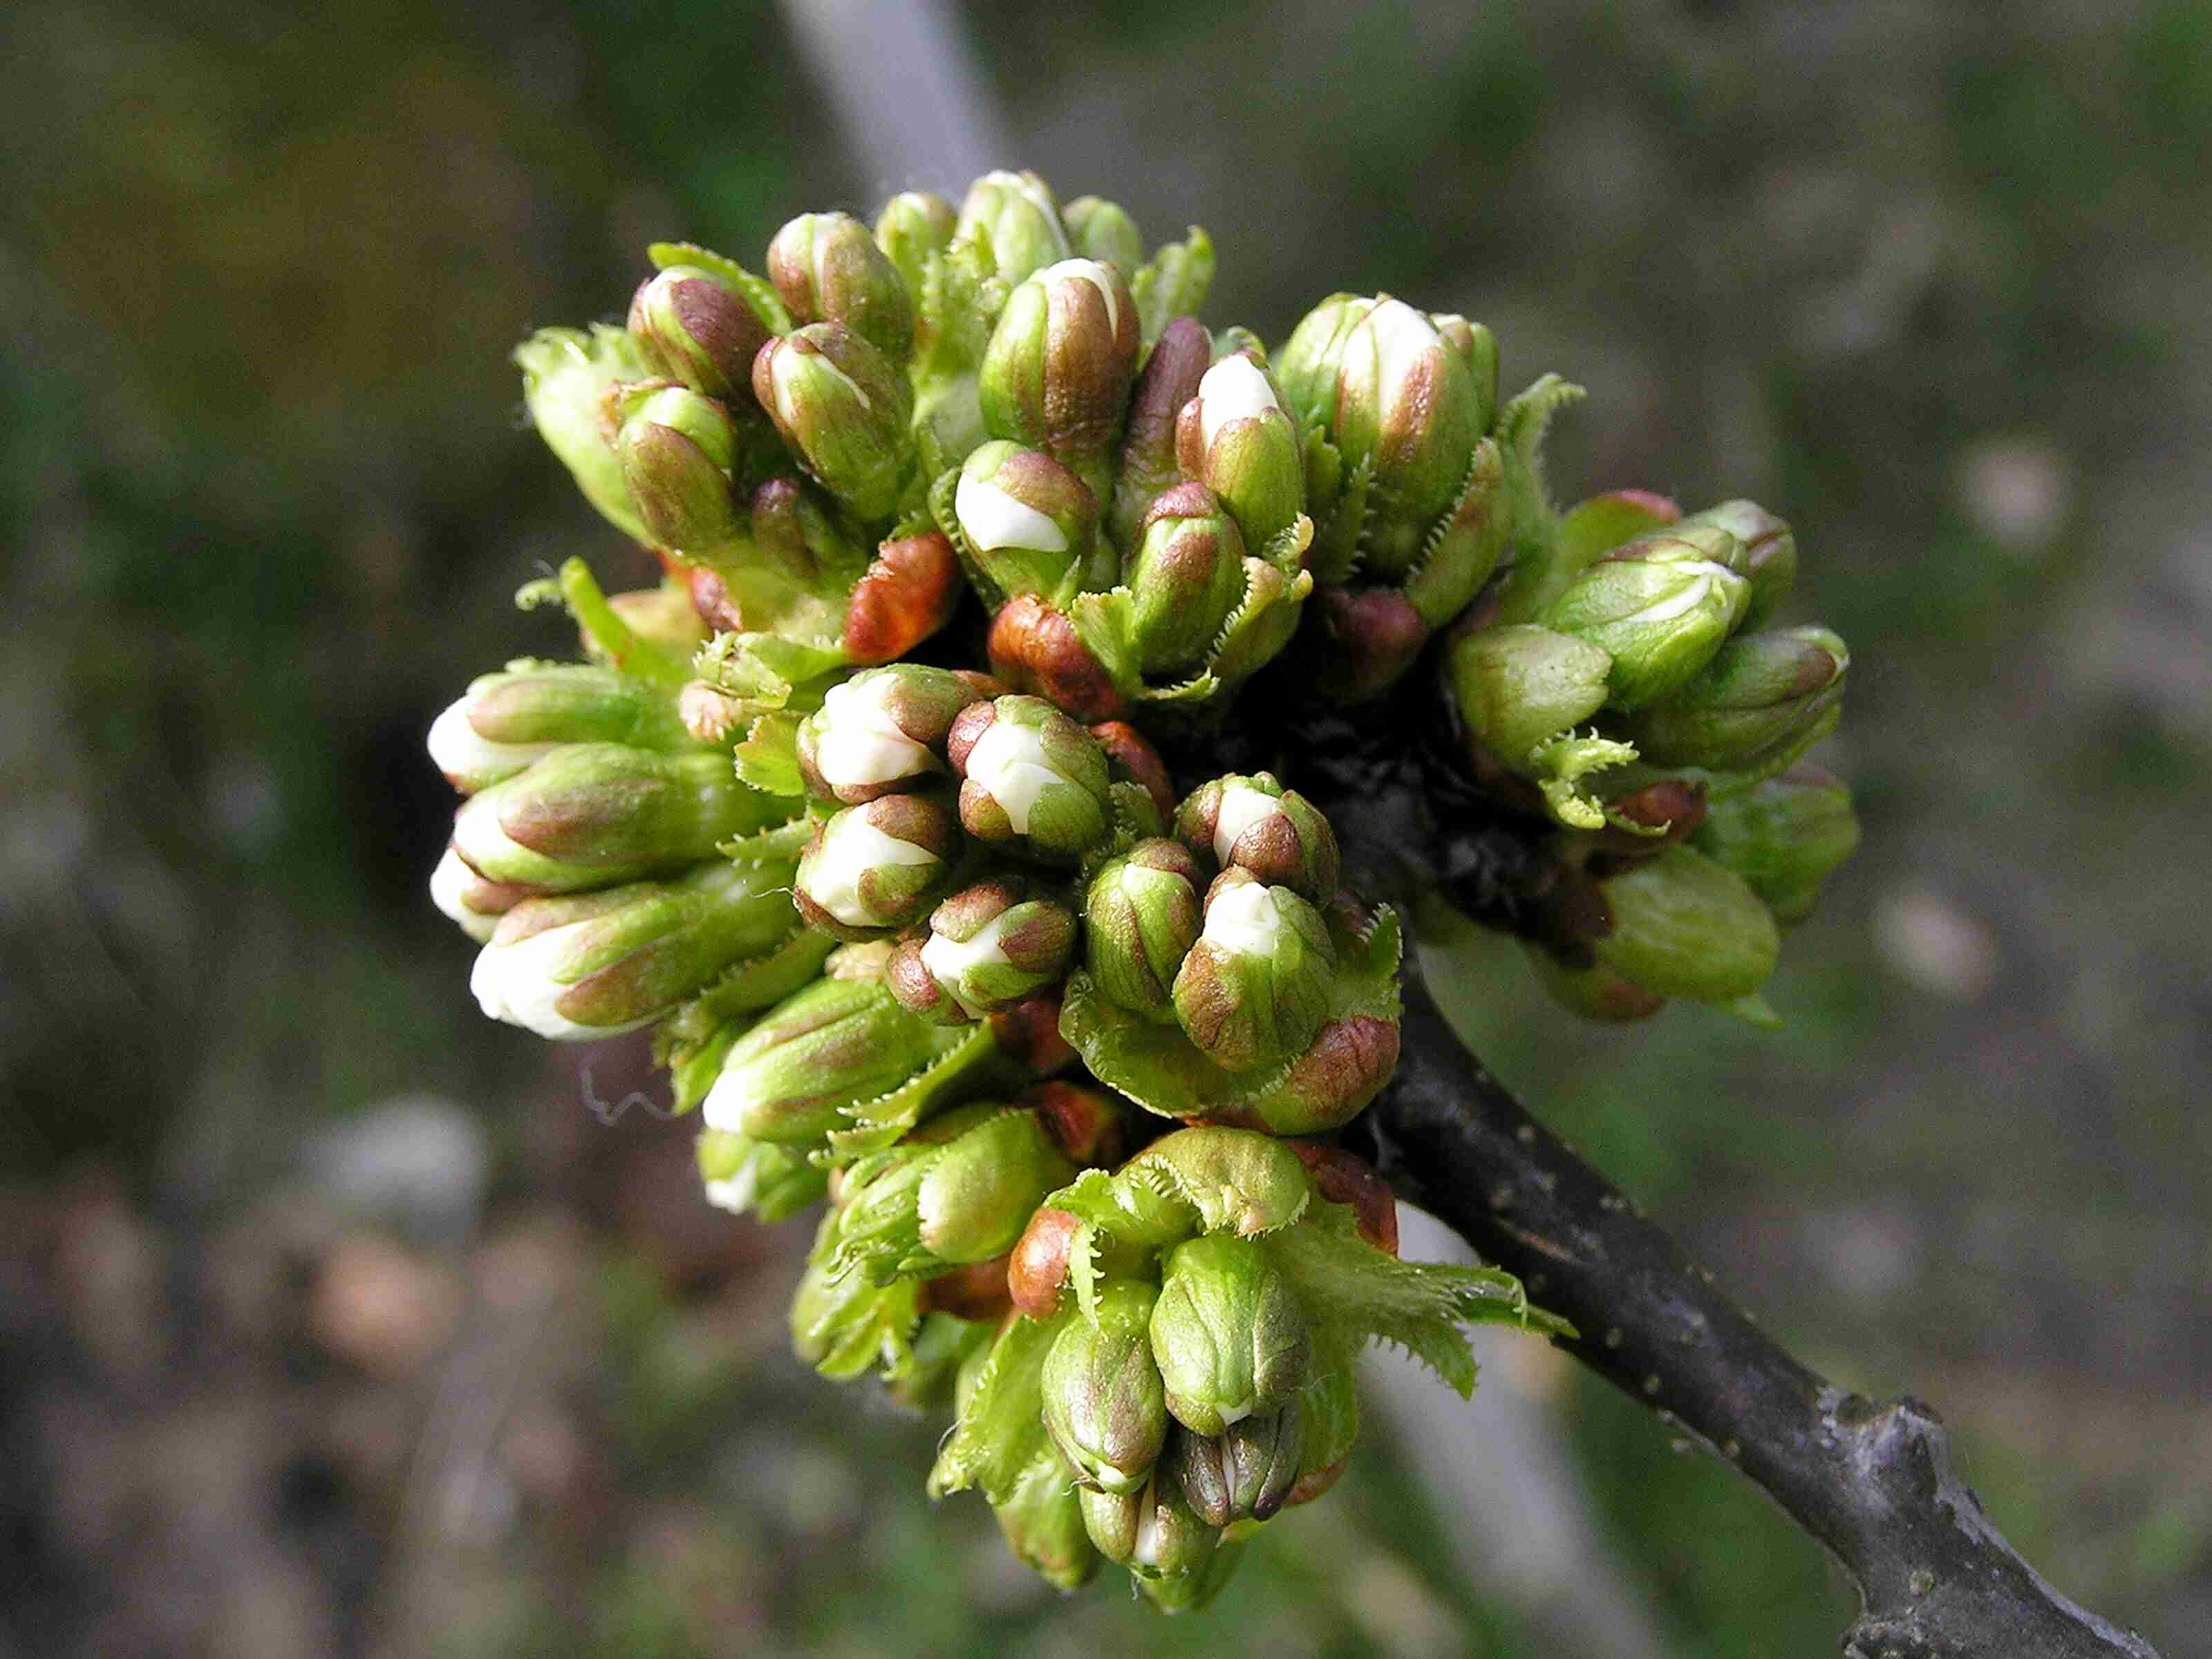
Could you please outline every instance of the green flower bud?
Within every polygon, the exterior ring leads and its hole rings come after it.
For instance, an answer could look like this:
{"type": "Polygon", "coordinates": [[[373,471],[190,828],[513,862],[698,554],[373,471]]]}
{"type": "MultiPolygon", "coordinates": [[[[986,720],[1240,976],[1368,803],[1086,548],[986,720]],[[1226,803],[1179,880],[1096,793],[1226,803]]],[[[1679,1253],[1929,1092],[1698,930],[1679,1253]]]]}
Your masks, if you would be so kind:
{"type": "Polygon", "coordinates": [[[513,358],[523,371],[525,402],[532,423],[547,445],[570,471],[585,496],[601,514],[627,535],[641,542],[649,539],[644,521],[632,496],[604,413],[606,396],[617,386],[647,379],[654,371],[639,343],[622,330],[600,325],[589,331],[561,328],[543,330],[517,349],[513,358]]]}
{"type": "Polygon", "coordinates": [[[1506,767],[1526,773],[1540,745],[1596,715],[1607,699],[1613,661],[1607,651],[1581,638],[1528,623],[1455,634],[1448,642],[1443,662],[1443,673],[1463,729],[1506,767]]]}
{"type": "Polygon", "coordinates": [[[770,343],[755,360],[750,375],[753,393],[786,443],[807,471],[860,519],[882,519],[896,509],[914,461],[909,424],[915,410],[912,386],[890,358],[842,322],[808,324],[770,343]]]}
{"type": "Polygon", "coordinates": [[[1324,920],[1314,906],[1286,887],[1268,884],[1234,866],[1216,881],[1207,896],[1203,930],[1176,974],[1172,992],[1176,1018],[1185,1034],[1218,1065],[1232,1073],[1287,1060],[1310,1044],[1327,1018],[1328,990],[1335,956],[1324,920]]]}
{"type": "Polygon", "coordinates": [[[1285,395],[1308,424],[1320,427],[1335,443],[1347,472],[1364,463],[1371,469],[1362,543],[1369,571],[1385,579],[1401,575],[1415,563],[1431,524],[1459,493],[1472,453],[1486,424],[1481,393],[1468,360],[1443,338],[1426,315],[1387,295],[1369,301],[1339,295],[1309,313],[1285,345],[1277,378],[1285,395]]]}
{"type": "Polygon", "coordinates": [[[1073,860],[1105,839],[1111,821],[1109,765],[1103,748],[1084,728],[1040,697],[1006,696],[967,708],[954,722],[948,742],[948,757],[963,780],[960,793],[960,822],[969,833],[987,842],[1018,842],[1025,850],[1052,860],[1073,860]]]}
{"type": "Polygon", "coordinates": [[[1095,874],[1086,895],[1085,939],[1088,972],[1110,1001],[1164,1024],[1175,1019],[1172,988],[1176,972],[1199,937],[1203,920],[1199,889],[1201,873],[1195,859],[1179,843],[1161,838],[1139,842],[1126,856],[1109,861],[1095,874]]]}
{"type": "Polygon", "coordinates": [[[1689,847],[1677,845],[1603,883],[1613,930],[1594,946],[1600,962],[1650,993],[1725,1004],[1756,992],[1771,972],[1778,953],[1778,938],[1772,916],[1743,878],[1689,847]]]}
{"type": "Polygon", "coordinates": [[[878,214],[874,230],[876,242],[902,278],[909,296],[921,294],[928,256],[944,252],[951,242],[958,217],[951,204],[932,191],[905,191],[893,197],[878,214]]]}
{"type": "Polygon", "coordinates": [[[763,1222],[778,1222],[822,1200],[827,1193],[828,1174],[791,1149],[757,1141],[731,1132],[706,1128],[696,1138],[696,1156],[708,1203],[732,1214],[756,1213],[763,1222]]]}
{"type": "Polygon", "coordinates": [[[1539,619],[1547,626],[1596,646],[1611,654],[1608,706],[1629,712],[1682,686],[1705,667],[1740,620],[1749,590],[1744,580],[1712,555],[1735,547],[1732,538],[1714,532],[1711,538],[1680,537],[1670,529],[1631,541],[1589,566],[1539,619]]]}
{"type": "Polygon", "coordinates": [[[634,295],[629,314],[629,330],[657,371],[717,400],[744,398],[753,358],[769,338],[769,330],[744,296],[719,276],[697,266],[672,265],[642,283],[634,295]]]}
{"type": "Polygon", "coordinates": [[[1666,998],[1629,979],[1601,960],[1580,968],[1565,962],[1549,948],[1524,941],[1524,952],[1540,983],[1558,1004],[1585,1018],[1614,1023],[1625,1023],[1650,1017],[1664,1007],[1666,998]]]}
{"type": "Polygon", "coordinates": [[[1151,676],[1200,667],[1246,590],[1245,543],[1236,523],[1206,485],[1194,482],[1175,486],[1156,497],[1141,521],[1139,537],[1124,581],[1133,595],[1133,619],[1140,669],[1151,676]]]}
{"type": "Polygon", "coordinates": [[[1737,635],[1723,644],[1702,672],[1662,701],[1644,706],[1626,722],[1624,731],[1650,764],[1728,770],[1781,769],[1834,726],[1850,654],[1840,637],[1824,628],[1803,627],[1773,632],[1737,635]]]}
{"type": "Polygon", "coordinates": [[[896,265],[862,224],[848,214],[805,214],[786,223],[769,245],[766,270],[796,324],[841,323],[895,364],[903,362],[913,349],[915,321],[909,292],[896,265]]]}
{"type": "Polygon", "coordinates": [[[1158,1611],[1169,1616],[1203,1610],[1219,1595],[1234,1577],[1247,1547],[1243,1541],[1224,1541],[1198,1567],[1171,1577],[1137,1577],[1133,1581],[1139,1594],[1158,1611]]]}
{"type": "Polygon", "coordinates": [[[845,1122],[845,1108],[878,1098],[898,1088],[960,1041],[959,1035],[933,1028],[901,1008],[880,981],[825,976],[775,1006],[733,1044],[701,1108],[706,1126],[781,1145],[811,1145],[845,1122]]]}
{"type": "Polygon", "coordinates": [[[1847,785],[1814,766],[1802,766],[1747,789],[1713,799],[1692,843],[1720,865],[1742,878],[1778,920],[1785,924],[1802,920],[1814,908],[1822,880],[1855,851],[1861,836],[1847,785]]]}
{"type": "Polygon", "coordinates": [[[827,690],[821,708],[800,724],[798,737],[799,765],[811,795],[851,805],[917,787],[946,770],[941,754],[952,721],[962,708],[980,699],[971,681],[951,671],[909,663],[897,663],[865,672],[827,690]]]}
{"type": "MultiPolygon", "coordinates": [[[[1026,897],[1016,883],[1000,879],[981,882],[947,898],[931,914],[929,938],[919,943],[914,960],[933,988],[971,1018],[1011,1006],[1063,977],[1075,946],[1077,921],[1068,908],[1048,898],[1026,897]]],[[[895,978],[892,988],[910,1008],[915,1005],[895,978]]],[[[936,1008],[937,998],[924,995],[920,1012],[936,1008]]]]}
{"type": "Polygon", "coordinates": [[[737,781],[726,754],[665,754],[611,744],[576,744],[558,748],[520,773],[482,790],[465,803],[455,818],[453,847],[471,868],[488,879],[550,894],[601,886],[711,858],[720,843],[783,822],[794,807],[787,799],[764,795],[737,781]]]}
{"type": "Polygon", "coordinates": [[[1077,1173],[1035,1113],[981,1102],[951,1115],[945,1128],[933,1123],[892,1150],[854,1165],[836,1236],[835,1257],[842,1264],[869,1267],[876,1279],[940,1273],[953,1266],[990,1261],[1012,1249],[1040,1202],[1077,1173]]]}
{"type": "Polygon", "coordinates": [[[653,750],[682,750],[693,746],[672,701],[659,686],[590,664],[532,664],[481,677],[431,725],[427,741],[430,757],[455,787],[470,793],[514,775],[565,744],[603,741],[653,750]]]}
{"type": "Polygon", "coordinates": [[[942,885],[961,847],[960,828],[949,807],[927,796],[891,795],[839,811],[819,827],[799,860],[794,897],[811,926],[853,942],[878,937],[920,921],[942,885]]]}
{"type": "Polygon", "coordinates": [[[1042,1377],[1045,1426],[1080,1484],[1107,1493],[1140,1493],[1167,1440],[1169,1421],[1161,1376],[1152,1354],[1148,1329],[1157,1292],[1148,1283],[1117,1279],[1099,1291],[1094,1319],[1073,1318],[1062,1329],[1047,1356],[1042,1377]]]}
{"type": "Polygon", "coordinates": [[[643,387],[623,397],[617,446],[628,489],[650,539],[672,552],[701,558],[725,546],[739,533],[738,508],[731,480],[740,443],[728,409],[713,398],[684,386],[643,387]]]}
{"type": "Polygon", "coordinates": [[[1045,267],[1015,288],[996,324],[979,371],[979,395],[986,426],[994,436],[1040,447],[1065,459],[1096,456],[1109,449],[1120,437],[1139,346],[1137,310],[1124,280],[1112,265],[1089,259],[1067,259],[1045,267]]]}
{"type": "Polygon", "coordinates": [[[981,234],[987,240],[996,276],[1009,285],[1017,284],[1041,268],[1070,257],[1072,250],[1049,186],[1033,172],[993,171],[975,180],[965,197],[955,228],[955,236],[981,234]]]}
{"type": "Polygon", "coordinates": [[[1176,815],[1176,837],[1200,857],[1210,855],[1222,868],[1241,868],[1264,883],[1285,888],[1319,904],[1334,898],[1339,883],[1340,856],[1337,841],[1325,815],[1297,792],[1285,790],[1271,774],[1228,775],[1205,784],[1186,799],[1176,815]]]}
{"type": "Polygon", "coordinates": [[[1276,537],[1293,525],[1304,509],[1304,452],[1300,433],[1278,397],[1265,369],[1250,354],[1235,353],[1212,365],[1177,416],[1176,450],[1180,467],[1189,477],[1203,481],[1222,501],[1237,521],[1248,550],[1261,556],[1276,537]]]}
{"type": "Polygon", "coordinates": [[[1139,1492],[1117,1494],[1079,1487],[1078,1496],[1089,1537],[1103,1556],[1128,1568],[1140,1581],[1177,1581],[1200,1572],[1219,1545],[1220,1529],[1208,1525],[1191,1509],[1173,1474],[1158,1469],[1139,1492]]]}
{"type": "Polygon", "coordinates": [[[1089,1540],[1077,1489],[1069,1484],[1057,1458],[1048,1454],[1033,1463],[1000,1500],[991,1506],[1008,1547],[1016,1559],[1065,1592],[1079,1589],[1095,1574],[1100,1558],[1089,1540]]]}
{"type": "Polygon", "coordinates": [[[1486,434],[1493,424],[1498,404],[1499,356],[1496,337],[1487,326],[1453,313],[1431,313],[1431,319],[1441,337],[1466,360],[1478,391],[1479,428],[1486,434]]]}
{"type": "Polygon", "coordinates": [[[586,1039],[634,1029],[661,1016],[738,960],[765,954],[792,936],[793,919],[787,889],[792,875],[788,863],[738,866],[716,860],[670,883],[641,882],[591,893],[529,899],[507,911],[474,966],[471,987],[485,1014],[557,1040],[586,1039]]]}
{"type": "Polygon", "coordinates": [[[910,1338],[921,1319],[919,1281],[905,1280],[878,1287],[860,1273],[836,1273],[817,1249],[795,1289],[789,1310],[789,1327],[796,1355],[833,1380],[848,1380],[879,1365],[892,1366],[908,1352],[910,1338]]]}
{"type": "Polygon", "coordinates": [[[1097,525],[1097,499],[1076,475],[1042,452],[1001,441],[984,444],[969,454],[958,476],[952,496],[953,524],[942,526],[969,550],[986,579],[1006,598],[1027,593],[1051,597],[1078,580],[1092,555],[1097,525]]]}
{"type": "Polygon", "coordinates": [[[1296,1395],[1277,1410],[1253,1414],[1232,1424],[1219,1436],[1200,1435],[1178,1426],[1166,1454],[1193,1510],[1212,1525],[1224,1528],[1242,1521],[1266,1521],[1280,1510],[1299,1476],[1304,1444],[1303,1416],[1296,1395]]]}
{"type": "Polygon", "coordinates": [[[530,895],[526,890],[487,880],[471,869],[449,844],[433,873],[429,884],[432,900],[441,912],[457,923],[471,938],[481,943],[489,941],[501,915],[530,895]]]}
{"type": "Polygon", "coordinates": [[[1167,1408],[1179,1423],[1200,1435],[1217,1435],[1257,1412],[1278,1409],[1304,1386],[1310,1372],[1311,1330],[1305,1315],[1286,1282],[1259,1244],[1249,1239],[1210,1234],[1175,1246],[1164,1255],[1162,1286],[1148,1324],[1152,1347],[1163,1379],[1167,1408]]]}
{"type": "Polygon", "coordinates": [[[1684,532],[1707,526],[1727,532],[1737,545],[1729,566],[1749,582],[1750,590],[1741,626],[1747,629],[1762,627],[1789,593],[1794,583],[1798,559],[1790,525],[1753,501],[1736,499],[1683,518],[1674,528],[1684,532]]]}
{"type": "Polygon", "coordinates": [[[1177,436],[1180,411],[1195,395],[1212,360],[1212,343],[1203,325],[1187,315],[1169,322],[1149,353],[1134,384],[1119,457],[1110,514],[1110,528],[1115,544],[1126,548],[1135,544],[1143,516],[1156,495],[1180,480],[1177,436]]]}
{"type": "Polygon", "coordinates": [[[1085,196],[1067,204],[1060,214],[1075,252],[1080,257],[1114,264],[1126,278],[1144,264],[1144,241],[1135,221],[1120,204],[1093,196],[1085,196]]]}

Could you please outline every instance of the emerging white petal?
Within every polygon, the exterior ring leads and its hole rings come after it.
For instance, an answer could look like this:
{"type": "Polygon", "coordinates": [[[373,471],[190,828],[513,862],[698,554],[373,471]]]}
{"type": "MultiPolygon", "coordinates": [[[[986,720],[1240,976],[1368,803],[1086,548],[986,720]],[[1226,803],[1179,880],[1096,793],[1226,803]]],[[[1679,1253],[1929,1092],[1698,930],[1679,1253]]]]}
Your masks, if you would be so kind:
{"type": "Polygon", "coordinates": [[[465,696],[445,709],[432,724],[426,744],[434,763],[456,787],[473,792],[520,771],[561,744],[553,741],[524,744],[503,744],[487,739],[477,732],[467,718],[471,699],[465,696]]]}
{"type": "Polygon", "coordinates": [[[1202,442],[1210,450],[1220,429],[1236,420],[1261,417],[1280,408],[1264,373],[1248,356],[1239,354],[1224,358],[1208,369],[1200,380],[1198,390],[1202,442]]]}
{"type": "Polygon", "coordinates": [[[1218,860],[1228,865],[1235,843],[1249,829],[1279,811],[1279,799],[1245,783],[1226,784],[1222,793],[1212,845],[1218,860]]]}
{"type": "Polygon", "coordinates": [[[465,896],[481,879],[449,845],[430,878],[429,889],[434,905],[479,943],[488,942],[498,925],[499,915],[469,908],[465,896]]]}
{"type": "Polygon", "coordinates": [[[1273,889],[1256,882],[1239,884],[1219,894],[1206,911],[1201,939],[1232,954],[1260,956],[1275,951],[1285,924],[1273,889]]]}
{"type": "Polygon", "coordinates": [[[961,528],[979,550],[988,551],[1009,547],[1055,553],[1066,551],[1069,544],[1066,533],[1048,515],[1018,501],[993,483],[963,475],[956,486],[955,509],[961,528]]]}
{"type": "Polygon", "coordinates": [[[574,981],[558,977],[569,964],[564,960],[577,929],[590,926],[589,922],[576,922],[538,932],[513,944],[490,943],[480,952],[471,973],[471,987],[486,1016],[524,1027],[551,1040],[585,1040],[613,1035],[647,1024],[653,1015],[610,1026],[585,1025],[566,1017],[556,1006],[574,981]]]}
{"type": "Polygon", "coordinates": [[[884,676],[866,681],[844,683],[830,689],[824,697],[815,760],[824,781],[834,788],[865,787],[892,781],[928,772],[934,763],[930,750],[902,731],[884,706],[883,698],[896,688],[896,677],[884,676]]]}
{"type": "Polygon", "coordinates": [[[967,777],[988,791],[1006,813],[1016,834],[1026,834],[1032,809],[1046,788],[1066,781],[1045,759],[1041,732],[1002,719],[993,724],[970,750],[965,769],[967,777]]]}
{"type": "Polygon", "coordinates": [[[893,837],[853,811],[834,820],[825,834],[821,854],[807,866],[805,895],[839,921],[859,927],[878,926],[879,920],[859,896],[859,882],[871,870],[882,866],[914,866],[934,862],[936,855],[927,848],[893,837]]]}

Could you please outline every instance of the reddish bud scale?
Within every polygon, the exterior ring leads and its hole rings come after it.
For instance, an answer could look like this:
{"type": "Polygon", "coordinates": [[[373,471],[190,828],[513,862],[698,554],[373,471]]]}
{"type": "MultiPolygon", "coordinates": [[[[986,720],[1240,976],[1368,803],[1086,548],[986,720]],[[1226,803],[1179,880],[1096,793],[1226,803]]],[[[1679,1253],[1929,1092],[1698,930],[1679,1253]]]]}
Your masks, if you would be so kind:
{"type": "Polygon", "coordinates": [[[905,655],[948,622],[964,590],[957,558],[947,538],[934,530],[921,535],[885,540],[848,601],[842,640],[849,661],[864,665],[893,661],[905,655]]]}
{"type": "Polygon", "coordinates": [[[1392,1256],[1398,1255],[1398,1224],[1395,1194],[1370,1164],[1351,1152],[1318,1140],[1291,1139],[1285,1143],[1314,1176],[1316,1190],[1325,1201],[1352,1205],[1358,1234],[1368,1243],[1392,1256]]]}
{"type": "Polygon", "coordinates": [[[1108,1166],[1118,1162],[1124,1151],[1126,1117],[1114,1098],[1100,1091],[1066,1082],[1048,1081],[1032,1086],[1015,1103],[1036,1113],[1054,1143],[1073,1162],[1084,1166],[1108,1166]]]}
{"type": "Polygon", "coordinates": [[[1077,1059],[1075,1051],[1059,1033],[1060,1000],[1057,988],[1024,1000],[1012,1007],[994,1012],[987,1018],[1001,1054],[1036,1078],[1044,1079],[1069,1067],[1077,1059]]]}
{"type": "Polygon", "coordinates": [[[984,1261],[960,1266],[926,1279],[921,1288],[921,1312],[946,1312],[969,1321],[982,1322],[1001,1320],[1014,1306],[1009,1291],[1012,1255],[1002,1255],[984,1261]]]}
{"type": "Polygon", "coordinates": [[[1054,1207],[1041,1207],[1034,1213],[1007,1260],[1006,1284],[1015,1310],[1036,1320],[1049,1317],[1059,1307],[1067,1269],[1067,1257],[1073,1240],[1082,1224],[1073,1213],[1054,1207]]]}
{"type": "Polygon", "coordinates": [[[1301,649],[1324,695],[1334,700],[1357,702],[1378,694],[1399,680],[1425,645],[1431,631],[1410,600],[1395,588],[1346,589],[1325,586],[1307,606],[1301,649]]]}
{"type": "Polygon", "coordinates": [[[1134,726],[1121,720],[1106,720],[1090,726],[1090,732],[1106,752],[1116,781],[1133,781],[1148,793],[1164,823],[1172,820],[1175,801],[1171,776],[1156,748],[1134,726]]]}
{"type": "Polygon", "coordinates": [[[1003,606],[992,623],[988,648],[994,672],[1012,689],[1045,698],[1080,720],[1109,720],[1124,711],[1127,701],[1080,638],[1072,620],[1035,595],[1018,595],[1003,606]]]}

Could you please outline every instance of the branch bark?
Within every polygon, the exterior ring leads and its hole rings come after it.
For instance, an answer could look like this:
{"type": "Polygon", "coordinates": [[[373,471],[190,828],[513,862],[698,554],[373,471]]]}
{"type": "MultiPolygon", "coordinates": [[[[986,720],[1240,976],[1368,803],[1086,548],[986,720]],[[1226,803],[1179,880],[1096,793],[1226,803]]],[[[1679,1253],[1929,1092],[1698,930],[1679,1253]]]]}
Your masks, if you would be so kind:
{"type": "Polygon", "coordinates": [[[1581,1335],[1559,1345],[1623,1391],[1695,1436],[1753,1480],[1832,1554],[1860,1589],[1863,1611],[1843,1638],[1850,1659],[2157,1659],[2147,1642],[2077,1606],[2040,1577],[2000,1534],[1954,1468],[1944,1425],[1931,1408],[1911,1397],[1881,1405],[1840,1389],[1800,1363],[1765,1333],[1638,1206],[1538,1123],[1461,1043],[1426,988],[1417,957],[1407,953],[1401,1064],[1391,1087],[1364,1118],[1373,1159],[1400,1194],[1449,1224],[1483,1255],[1521,1276],[1536,1301],[1574,1322],[1581,1335]]]}

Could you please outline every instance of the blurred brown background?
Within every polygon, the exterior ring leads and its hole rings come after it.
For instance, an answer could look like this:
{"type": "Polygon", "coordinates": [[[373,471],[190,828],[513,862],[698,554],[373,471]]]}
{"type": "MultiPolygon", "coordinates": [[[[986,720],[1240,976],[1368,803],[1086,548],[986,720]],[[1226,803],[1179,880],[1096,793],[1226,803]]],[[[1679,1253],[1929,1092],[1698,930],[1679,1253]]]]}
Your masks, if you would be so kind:
{"type": "Polygon", "coordinates": [[[1203,222],[1223,256],[1209,316],[1276,340],[1323,293],[1381,287],[1493,325],[1513,384],[1555,368],[1591,388],[1554,439],[1557,487],[1756,495],[1794,519],[1807,564],[1795,615],[1839,627],[1856,652],[1850,714],[1827,757],[1859,786],[1867,843],[1784,953],[1775,1038],[1686,1009],[1629,1032],[1591,1032],[1542,1005],[1508,951],[1445,940],[1468,1029],[1542,1114],[1676,1227],[1791,1345],[1850,1386],[1936,1400],[1992,1514],[2057,1583],[2181,1656],[2212,1629],[2212,1115],[2211,863],[2212,386],[2212,11],[2192,0],[1985,7],[1686,4],[29,4],[0,32],[0,1656],[1182,1652],[1756,1656],[1828,1653],[1848,1609],[1841,1581],[1751,1490],[1531,1343],[1503,1345],[1472,1407],[1380,1369],[1375,1435],[1340,1495],[1275,1528],[1211,1622],[1152,1623],[1109,1589],[1064,1602],[1005,1561],[982,1506],[921,1497],[933,1427],[816,1380],[786,1353],[781,1312],[804,1230],[725,1223],[695,1198],[687,1127],[618,1103],[644,1079],[635,1046],[558,1054],[475,1012],[466,946],[423,896],[451,799],[420,750],[428,720],[474,672],[564,643],[557,620],[508,606],[517,585],[580,550],[615,581],[642,574],[522,425],[507,349],[533,325],[617,313],[655,236],[688,234],[753,260],[782,218],[1006,161],[1121,199],[1157,239],[1203,222]]]}

